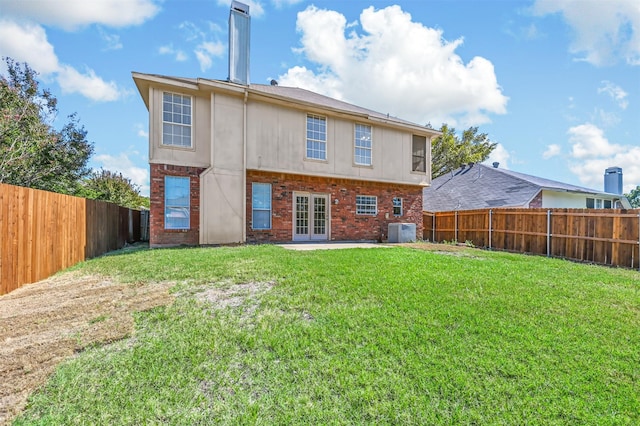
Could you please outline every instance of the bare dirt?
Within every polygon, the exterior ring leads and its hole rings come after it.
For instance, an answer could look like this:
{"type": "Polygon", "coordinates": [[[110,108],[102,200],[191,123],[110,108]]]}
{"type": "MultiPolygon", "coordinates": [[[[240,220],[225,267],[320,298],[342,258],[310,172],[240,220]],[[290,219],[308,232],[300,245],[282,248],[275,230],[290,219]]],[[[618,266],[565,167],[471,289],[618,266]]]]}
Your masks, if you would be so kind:
{"type": "Polygon", "coordinates": [[[0,425],[8,424],[25,406],[29,395],[44,384],[57,365],[90,345],[109,343],[133,335],[134,331],[133,313],[173,303],[174,297],[167,292],[174,283],[122,284],[103,277],[82,275],[76,272],[61,274],[34,284],[27,285],[0,297],[0,425]]]}

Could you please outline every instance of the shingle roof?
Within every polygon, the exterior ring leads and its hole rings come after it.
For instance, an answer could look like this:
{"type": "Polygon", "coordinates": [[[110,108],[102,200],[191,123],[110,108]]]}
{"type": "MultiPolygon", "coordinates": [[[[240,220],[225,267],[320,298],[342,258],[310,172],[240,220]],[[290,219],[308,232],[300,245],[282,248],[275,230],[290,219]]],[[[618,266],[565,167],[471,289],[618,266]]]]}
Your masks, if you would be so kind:
{"type": "Polygon", "coordinates": [[[423,190],[423,207],[425,211],[446,211],[479,209],[495,207],[528,207],[530,201],[542,190],[611,196],[603,192],[508,170],[486,166],[482,164],[474,164],[443,175],[433,180],[431,186],[423,190]]]}

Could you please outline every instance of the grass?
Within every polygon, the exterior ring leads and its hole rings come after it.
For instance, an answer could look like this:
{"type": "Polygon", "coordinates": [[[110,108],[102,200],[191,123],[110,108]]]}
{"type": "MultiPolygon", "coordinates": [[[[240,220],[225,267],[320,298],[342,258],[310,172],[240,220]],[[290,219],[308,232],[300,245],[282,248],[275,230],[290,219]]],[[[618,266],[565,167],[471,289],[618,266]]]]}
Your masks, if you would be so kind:
{"type": "Polygon", "coordinates": [[[176,281],[176,303],[137,315],[137,334],[129,340],[88,350],[60,367],[44,389],[32,396],[27,409],[14,424],[322,424],[612,424],[640,424],[640,274],[634,271],[571,263],[560,260],[467,249],[457,253],[442,253],[403,248],[292,252],[273,246],[145,250],[102,257],[79,265],[80,271],[107,275],[126,282],[176,281]],[[240,299],[244,302],[222,308],[200,297],[213,289],[240,289],[239,283],[275,283],[240,299]]]}

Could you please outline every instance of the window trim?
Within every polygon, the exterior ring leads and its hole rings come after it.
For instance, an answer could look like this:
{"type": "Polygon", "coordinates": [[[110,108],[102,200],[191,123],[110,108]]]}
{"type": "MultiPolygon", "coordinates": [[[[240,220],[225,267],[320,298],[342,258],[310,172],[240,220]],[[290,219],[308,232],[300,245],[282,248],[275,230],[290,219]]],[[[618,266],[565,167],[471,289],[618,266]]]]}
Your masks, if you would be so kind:
{"type": "Polygon", "coordinates": [[[412,152],[411,161],[411,172],[414,173],[426,174],[429,168],[427,164],[428,154],[427,156],[428,141],[428,137],[420,135],[412,134],[411,147],[411,154],[412,152]],[[415,152],[416,152],[415,148],[416,138],[424,138],[424,152],[423,156],[416,155],[415,152]],[[424,170],[420,170],[417,168],[415,168],[415,163],[416,157],[420,157],[424,166],[424,170]]]}
{"type": "MultiPolygon", "coordinates": [[[[194,96],[176,92],[166,91],[162,91],[161,100],[160,99],[161,105],[160,111],[161,115],[160,120],[161,125],[160,134],[160,145],[163,147],[168,147],[174,149],[191,150],[195,149],[194,137],[193,133],[194,133],[193,119],[194,115],[194,96]],[[189,100],[190,114],[190,124],[179,123],[172,121],[165,121],[164,116],[165,112],[164,105],[165,101],[164,100],[165,94],[175,95],[190,99],[189,100]],[[189,127],[189,140],[190,144],[188,146],[166,143],[165,142],[164,124],[181,127],[189,127]]],[[[173,101],[172,99],[172,104],[176,104],[173,101]]]]}
{"type": "Polygon", "coordinates": [[[191,189],[191,179],[187,176],[164,176],[164,230],[191,230],[191,195],[190,197],[191,189]],[[169,185],[168,182],[175,179],[177,181],[186,181],[187,185],[187,205],[173,205],[168,203],[168,197],[167,199],[169,185]],[[177,226],[169,226],[169,223],[167,219],[168,213],[168,209],[175,209],[177,208],[186,209],[187,215],[187,227],[177,226]]]}
{"type": "Polygon", "coordinates": [[[373,154],[372,150],[373,146],[372,133],[373,135],[373,129],[371,125],[359,123],[354,123],[354,148],[353,152],[354,164],[357,166],[368,167],[372,167],[373,163],[373,154]],[[359,146],[358,143],[361,139],[358,138],[358,128],[359,126],[364,128],[368,128],[368,133],[369,147],[359,146]],[[357,149],[368,151],[369,153],[368,157],[369,159],[369,163],[364,163],[358,162],[357,149]]]}
{"type": "Polygon", "coordinates": [[[327,117],[316,114],[311,113],[307,113],[305,117],[305,127],[306,131],[305,144],[305,160],[324,162],[327,162],[328,154],[327,132],[327,128],[328,122],[327,117]],[[311,138],[309,136],[309,132],[314,130],[309,128],[309,119],[315,119],[320,120],[324,122],[324,140],[311,138]],[[309,148],[308,146],[310,142],[316,142],[324,145],[324,158],[316,158],[309,155],[309,148]]]}
{"type": "Polygon", "coordinates": [[[393,197],[392,202],[392,208],[393,216],[396,217],[402,217],[404,213],[403,208],[403,198],[401,197],[393,197]],[[396,200],[399,200],[399,206],[395,206],[396,200]],[[396,208],[399,208],[400,209],[398,214],[396,214],[396,208]]]}
{"type": "Polygon", "coordinates": [[[377,216],[378,212],[378,207],[377,196],[367,195],[356,195],[356,215],[377,216]],[[365,203],[363,199],[367,199],[370,201],[374,200],[374,203],[365,203]],[[370,205],[374,207],[374,212],[368,212],[370,205]]]}
{"type": "Polygon", "coordinates": [[[251,220],[251,224],[252,230],[272,230],[272,212],[273,208],[272,203],[272,187],[271,183],[252,182],[251,215],[252,214],[251,220]],[[268,200],[268,208],[255,208],[255,190],[256,186],[268,186],[269,191],[268,200]],[[269,212],[269,222],[268,227],[256,227],[254,219],[255,213],[256,211],[265,212],[269,212]]]}

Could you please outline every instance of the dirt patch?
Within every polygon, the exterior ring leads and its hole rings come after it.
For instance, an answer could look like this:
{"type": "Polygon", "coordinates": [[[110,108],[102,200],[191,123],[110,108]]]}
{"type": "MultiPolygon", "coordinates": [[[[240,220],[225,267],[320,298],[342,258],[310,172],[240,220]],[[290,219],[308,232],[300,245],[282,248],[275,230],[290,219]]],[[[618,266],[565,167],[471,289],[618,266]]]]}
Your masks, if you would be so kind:
{"type": "Polygon", "coordinates": [[[34,284],[28,285],[0,297],[0,425],[6,424],[24,408],[28,395],[44,383],[59,363],[90,345],[108,343],[132,335],[134,331],[133,313],[172,303],[174,298],[167,291],[174,283],[132,284],[121,284],[102,277],[82,275],[78,273],[65,273],[34,284]]]}

